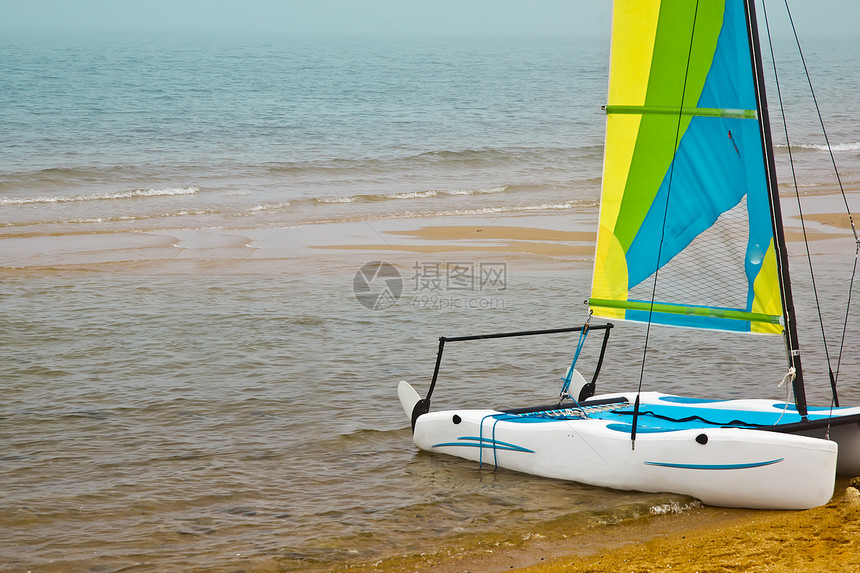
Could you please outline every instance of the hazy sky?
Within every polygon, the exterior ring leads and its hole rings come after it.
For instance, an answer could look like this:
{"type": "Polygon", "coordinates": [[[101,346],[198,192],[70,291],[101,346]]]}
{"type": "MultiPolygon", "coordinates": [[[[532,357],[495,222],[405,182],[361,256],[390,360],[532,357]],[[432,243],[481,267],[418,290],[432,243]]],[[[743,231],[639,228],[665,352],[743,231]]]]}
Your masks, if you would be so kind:
{"type": "MultiPolygon", "coordinates": [[[[489,36],[539,35],[572,37],[608,34],[611,0],[0,0],[0,34],[7,36],[29,36],[39,33],[101,35],[106,33],[233,34],[293,37],[301,35],[398,36],[489,36]]],[[[855,36],[860,42],[860,0],[790,0],[795,20],[804,36],[855,36]]],[[[771,13],[781,12],[783,0],[769,0],[771,13]]]]}
{"type": "Polygon", "coordinates": [[[212,0],[0,0],[0,30],[57,32],[66,31],[202,32],[279,35],[290,36],[305,35],[579,35],[609,28],[610,5],[601,1],[549,0],[212,0]]]}

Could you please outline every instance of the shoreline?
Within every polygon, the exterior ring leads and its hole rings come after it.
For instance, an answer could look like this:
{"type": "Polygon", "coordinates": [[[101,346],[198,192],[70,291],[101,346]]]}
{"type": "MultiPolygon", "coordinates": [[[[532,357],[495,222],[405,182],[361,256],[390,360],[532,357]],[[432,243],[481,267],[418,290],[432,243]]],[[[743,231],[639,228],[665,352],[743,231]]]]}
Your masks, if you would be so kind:
{"type": "Polygon", "coordinates": [[[687,570],[691,568],[701,571],[758,571],[789,572],[800,571],[825,573],[860,569],[860,491],[853,486],[841,491],[838,487],[834,498],[827,505],[800,512],[763,512],[733,523],[706,526],[639,543],[585,557],[577,557],[522,569],[523,573],[560,573],[566,571],[590,572],[613,571],[687,570]]]}
{"type": "MultiPolygon", "coordinates": [[[[415,264],[415,258],[449,254],[456,258],[488,256],[517,264],[529,270],[559,270],[572,265],[585,266],[593,260],[597,213],[595,209],[573,209],[569,210],[487,217],[461,216],[396,218],[289,226],[268,226],[255,228],[227,227],[109,231],[93,228],[64,233],[32,229],[24,233],[0,235],[0,272],[79,270],[142,273],[206,273],[251,274],[296,272],[318,274],[355,270],[363,261],[381,259],[406,269],[415,264]]],[[[815,255],[839,251],[854,252],[848,217],[837,211],[839,196],[816,196],[806,208],[804,230],[793,207],[787,204],[785,215],[786,238],[796,255],[805,234],[815,255]]]]}
{"type": "Polygon", "coordinates": [[[520,571],[524,573],[607,572],[643,572],[669,570],[726,571],[771,571],[785,573],[801,570],[821,573],[860,568],[860,492],[840,476],[832,500],[824,506],[804,511],[790,511],[734,509],[702,506],[669,515],[649,515],[613,523],[589,526],[581,533],[566,536],[561,529],[548,527],[543,530],[517,537],[502,534],[471,542],[465,541],[442,550],[413,555],[394,556],[369,563],[344,564],[329,570],[335,573],[391,572],[404,571],[443,573],[493,573],[505,571],[520,571]]]}

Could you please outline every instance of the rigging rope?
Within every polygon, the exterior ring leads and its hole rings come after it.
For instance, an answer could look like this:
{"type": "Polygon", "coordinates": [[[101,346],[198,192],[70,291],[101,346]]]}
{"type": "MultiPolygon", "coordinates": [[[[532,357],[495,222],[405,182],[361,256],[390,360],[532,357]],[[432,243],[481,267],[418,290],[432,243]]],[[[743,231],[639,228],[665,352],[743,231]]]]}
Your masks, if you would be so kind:
{"type": "Polygon", "coordinates": [[[803,215],[792,152],[780,89],[770,31],[767,21],[766,4],[762,4],[779,100],[793,180],[806,249],[810,273],[828,369],[832,394],[831,407],[839,405],[837,389],[838,378],[847,332],[847,326],[855,277],[860,256],[860,240],[839,172],[812,82],[788,2],[784,0],[786,11],[815,108],[834,172],[848,217],[855,244],[854,262],[850,280],[838,356],[834,373],[827,343],[821,309],[803,215]]]}
{"type": "MultiPolygon", "coordinates": [[[[785,136],[789,162],[801,226],[814,299],[827,363],[831,382],[831,389],[835,400],[836,392],[826,335],[819,296],[812,261],[803,209],[799,194],[799,188],[786,117],[784,103],[782,96],[768,17],[766,2],[762,2],[762,9],[765,23],[765,27],[771,59],[783,128],[783,132],[785,136]]],[[[778,386],[785,384],[788,374],[778,386]]],[[[790,373],[794,368],[790,368],[790,373]]]]}
{"type": "Polygon", "coordinates": [[[684,79],[680,101],[673,152],[673,160],[670,165],[660,242],[658,248],[648,318],[640,371],[640,375],[634,407],[631,432],[631,447],[635,451],[635,444],[640,405],[640,396],[643,382],[648,343],[656,294],[657,277],[659,270],[665,236],[666,222],[674,172],[675,160],[675,154],[677,153],[688,79],[695,35],[699,4],[697,0],[694,13],[684,79]]]}
{"type": "Polygon", "coordinates": [[[847,325],[850,309],[851,296],[860,254],[860,240],[842,182],[820,109],[812,83],[788,3],[788,0],[784,0],[788,17],[791,24],[792,30],[806,77],[828,151],[848,217],[855,243],[855,257],[849,287],[846,309],[835,374],[830,370],[833,398],[830,407],[839,406],[836,391],[836,386],[846,337],[847,325]]]}

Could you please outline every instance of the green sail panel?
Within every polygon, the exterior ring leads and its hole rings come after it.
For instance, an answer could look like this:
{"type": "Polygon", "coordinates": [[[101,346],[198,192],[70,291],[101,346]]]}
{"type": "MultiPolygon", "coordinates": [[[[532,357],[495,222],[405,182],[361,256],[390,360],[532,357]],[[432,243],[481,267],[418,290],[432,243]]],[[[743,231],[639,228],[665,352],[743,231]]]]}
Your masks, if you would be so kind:
{"type": "Polygon", "coordinates": [[[616,0],[614,6],[605,156],[600,218],[590,305],[596,315],[608,318],[652,322],[677,326],[763,333],[780,333],[782,311],[761,136],[743,0],[616,0]]]}
{"type": "Polygon", "coordinates": [[[723,109],[707,108],[636,106],[629,106],[615,105],[613,106],[604,106],[604,109],[607,114],[654,114],[671,115],[676,117],[680,115],[714,117],[736,118],[747,119],[758,119],[757,110],[723,109]]]}

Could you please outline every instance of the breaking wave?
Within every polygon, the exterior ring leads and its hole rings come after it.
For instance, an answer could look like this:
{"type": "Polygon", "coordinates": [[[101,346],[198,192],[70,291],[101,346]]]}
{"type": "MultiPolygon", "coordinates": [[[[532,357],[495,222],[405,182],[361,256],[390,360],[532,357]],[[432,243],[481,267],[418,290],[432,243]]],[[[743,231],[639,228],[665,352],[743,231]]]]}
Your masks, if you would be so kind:
{"type": "Polygon", "coordinates": [[[263,203],[255,206],[249,209],[249,211],[254,212],[282,209],[291,205],[291,202],[287,201],[272,203],[263,203]]]}
{"type": "Polygon", "coordinates": [[[307,221],[312,224],[319,224],[358,221],[365,220],[374,220],[427,217],[468,216],[483,216],[507,213],[553,211],[576,209],[596,209],[598,204],[596,200],[579,199],[557,203],[547,203],[463,209],[447,209],[420,211],[414,211],[406,210],[374,215],[363,214],[359,215],[339,218],[324,218],[307,221]]]}
{"type": "MultiPolygon", "coordinates": [[[[833,144],[829,147],[834,152],[843,152],[860,151],[860,142],[848,142],[846,143],[833,144]]],[[[796,150],[828,151],[828,146],[825,144],[792,144],[791,149],[796,150]]],[[[789,148],[784,144],[777,144],[775,147],[782,150],[789,148]]]]}
{"type": "Polygon", "coordinates": [[[173,211],[153,214],[121,215],[98,217],[81,217],[66,219],[31,221],[24,221],[0,223],[0,228],[17,228],[38,225],[90,224],[95,224],[117,222],[127,222],[153,220],[177,218],[189,216],[198,216],[218,214],[220,212],[215,209],[192,209],[190,210],[182,209],[173,211]]]}
{"type": "Polygon", "coordinates": [[[272,202],[261,203],[248,209],[244,214],[256,213],[268,211],[274,211],[291,207],[297,207],[303,204],[315,204],[319,205],[330,204],[377,203],[388,201],[400,201],[414,199],[424,199],[445,196],[463,196],[501,193],[509,190],[511,186],[498,186],[500,187],[469,189],[447,190],[431,190],[385,194],[362,194],[347,196],[336,196],[314,197],[290,201],[272,202]]]}
{"type": "Polygon", "coordinates": [[[138,189],[107,193],[85,194],[81,195],[18,197],[0,197],[0,205],[14,205],[58,203],[92,201],[101,201],[119,199],[188,195],[197,194],[199,187],[181,187],[179,188],[149,189],[138,189]]]}
{"type": "Polygon", "coordinates": [[[463,189],[451,190],[429,190],[388,194],[362,194],[349,196],[321,197],[311,199],[312,202],[319,203],[348,203],[375,202],[393,200],[402,200],[430,198],[440,196],[463,196],[502,193],[509,190],[510,186],[505,185],[488,188],[463,189]]]}
{"type": "Polygon", "coordinates": [[[702,503],[697,500],[694,500],[684,503],[677,501],[673,501],[653,506],[648,511],[653,515],[677,514],[681,513],[702,507],[702,503]]]}

